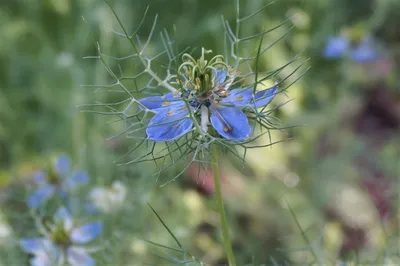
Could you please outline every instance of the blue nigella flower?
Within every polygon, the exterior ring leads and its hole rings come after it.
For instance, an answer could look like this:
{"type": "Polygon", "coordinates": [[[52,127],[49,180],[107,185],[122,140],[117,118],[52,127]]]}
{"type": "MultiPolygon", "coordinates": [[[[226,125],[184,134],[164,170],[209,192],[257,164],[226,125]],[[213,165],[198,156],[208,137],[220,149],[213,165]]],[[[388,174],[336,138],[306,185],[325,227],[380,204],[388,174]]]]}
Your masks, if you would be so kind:
{"type": "Polygon", "coordinates": [[[326,46],[323,52],[324,57],[329,59],[333,59],[340,58],[345,56],[349,56],[354,62],[361,63],[367,63],[372,62],[379,59],[380,55],[377,49],[375,42],[371,36],[367,35],[357,42],[352,42],[348,36],[344,36],[328,37],[326,46]]]}
{"type": "Polygon", "coordinates": [[[350,46],[350,39],[345,36],[331,36],[329,37],[328,37],[326,46],[323,53],[325,58],[334,59],[339,58],[345,55],[345,54],[348,50],[350,46]]]}
{"type": "Polygon", "coordinates": [[[72,217],[66,208],[61,208],[54,214],[54,224],[50,225],[50,231],[46,232],[46,236],[42,237],[22,239],[19,243],[24,252],[34,255],[30,261],[30,265],[35,266],[43,266],[64,265],[65,261],[74,266],[91,266],[95,265],[95,261],[89,254],[89,249],[81,245],[94,240],[102,231],[102,225],[98,222],[87,223],[77,227],[76,226],[72,217]]]}
{"type": "Polygon", "coordinates": [[[367,63],[375,61],[380,58],[380,54],[378,51],[374,41],[372,37],[370,36],[365,36],[358,45],[351,50],[350,55],[351,59],[359,63],[367,63]]]}
{"type": "Polygon", "coordinates": [[[58,157],[53,166],[47,171],[43,171],[35,173],[33,177],[34,182],[39,185],[39,188],[35,191],[32,194],[28,199],[28,203],[29,207],[35,209],[44,203],[51,197],[55,194],[57,194],[61,197],[66,197],[68,191],[76,188],[77,186],[82,185],[87,183],[89,178],[87,173],[82,171],[75,171],[69,176],[70,165],[70,161],[67,156],[61,155],[63,156],[58,157]]]}
{"type": "Polygon", "coordinates": [[[148,139],[155,141],[170,141],[178,138],[192,130],[193,126],[193,122],[189,116],[189,110],[185,102],[182,98],[185,97],[189,102],[189,108],[193,111],[199,111],[202,105],[207,107],[211,114],[210,118],[211,124],[216,131],[224,138],[232,140],[242,140],[248,138],[251,132],[251,129],[246,114],[241,110],[247,106],[254,108],[258,108],[266,106],[272,100],[275,95],[277,88],[261,91],[257,91],[253,99],[253,88],[238,88],[227,90],[226,81],[227,71],[223,70],[218,70],[213,80],[215,87],[206,97],[192,97],[190,101],[188,93],[184,94],[180,93],[169,93],[163,96],[154,96],[141,99],[140,103],[156,113],[150,122],[146,130],[148,139]]]}
{"type": "Polygon", "coordinates": [[[163,96],[152,96],[139,100],[140,104],[156,113],[150,121],[146,129],[146,133],[149,140],[158,141],[169,141],[174,140],[182,136],[191,131],[194,127],[193,117],[190,116],[190,112],[197,116],[201,115],[201,123],[203,132],[208,133],[207,127],[209,120],[213,129],[222,137],[229,140],[239,141],[244,140],[250,136],[251,130],[247,116],[244,109],[253,109],[264,107],[271,102],[277,91],[277,87],[253,93],[253,88],[239,88],[229,89],[236,76],[235,71],[231,71],[229,76],[227,70],[215,65],[225,64],[211,58],[210,62],[214,62],[214,66],[204,60],[204,49],[203,56],[198,62],[191,58],[191,62],[187,62],[183,64],[187,71],[185,75],[182,75],[183,83],[181,80],[181,92],[169,93],[163,96]],[[192,68],[186,68],[188,66],[192,68]]]}

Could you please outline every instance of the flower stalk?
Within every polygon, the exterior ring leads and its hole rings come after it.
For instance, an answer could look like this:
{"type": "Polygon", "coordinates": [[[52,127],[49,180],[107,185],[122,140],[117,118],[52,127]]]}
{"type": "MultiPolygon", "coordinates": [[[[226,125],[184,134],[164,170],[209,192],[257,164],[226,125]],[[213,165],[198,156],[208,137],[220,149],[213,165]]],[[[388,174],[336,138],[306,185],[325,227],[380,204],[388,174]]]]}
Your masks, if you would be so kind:
{"type": "Polygon", "coordinates": [[[220,216],[220,221],[222,229],[224,246],[227,256],[229,266],[236,266],[234,255],[233,253],[231,241],[229,233],[229,228],[226,217],[222,195],[220,180],[218,160],[218,154],[216,144],[211,144],[212,163],[211,161],[212,166],[215,188],[216,198],[218,209],[220,216]]]}

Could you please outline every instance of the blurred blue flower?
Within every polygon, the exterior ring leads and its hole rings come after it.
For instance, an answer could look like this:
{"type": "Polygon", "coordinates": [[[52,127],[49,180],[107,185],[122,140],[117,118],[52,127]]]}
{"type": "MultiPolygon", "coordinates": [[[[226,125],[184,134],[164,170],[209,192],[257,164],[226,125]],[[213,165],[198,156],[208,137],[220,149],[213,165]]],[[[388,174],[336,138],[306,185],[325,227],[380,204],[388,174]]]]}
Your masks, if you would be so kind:
{"type": "Polygon", "coordinates": [[[380,55],[376,47],[375,42],[371,36],[365,36],[358,45],[351,50],[350,55],[351,59],[359,63],[367,63],[375,61],[379,59],[380,55]]]}
{"type": "Polygon", "coordinates": [[[33,181],[40,187],[32,193],[28,199],[28,204],[30,208],[36,209],[44,203],[51,197],[55,194],[57,194],[61,197],[66,197],[69,190],[73,190],[78,186],[83,185],[87,183],[89,178],[87,173],[82,171],[76,171],[72,173],[72,175],[68,176],[70,168],[70,161],[67,156],[62,155],[56,159],[55,163],[48,171],[44,171],[38,172],[33,175],[33,181]]]}
{"type": "Polygon", "coordinates": [[[35,266],[44,266],[63,265],[66,260],[71,266],[91,266],[95,265],[95,261],[89,254],[89,250],[82,245],[91,241],[98,237],[102,231],[102,225],[98,222],[87,223],[77,227],[75,225],[72,217],[66,208],[61,208],[54,214],[54,223],[45,237],[29,238],[20,240],[20,245],[23,251],[33,255],[33,257],[30,261],[30,265],[35,266]]]}
{"type": "Polygon", "coordinates": [[[193,121],[189,114],[189,108],[193,113],[197,113],[201,112],[202,107],[207,109],[206,115],[211,114],[210,118],[211,124],[218,134],[227,139],[239,141],[248,138],[251,132],[251,128],[246,115],[243,109],[247,107],[252,109],[264,107],[270,103],[274,97],[277,91],[276,87],[262,91],[257,91],[253,96],[253,88],[240,88],[230,89],[233,79],[227,78],[228,74],[226,70],[219,69],[212,72],[212,89],[203,93],[198,93],[199,89],[193,89],[195,85],[191,83],[187,77],[182,76],[187,85],[183,88],[183,93],[169,93],[163,96],[153,96],[141,99],[139,102],[148,109],[156,113],[147,126],[146,133],[149,139],[155,141],[170,141],[178,138],[184,135],[193,129],[193,121]]]}
{"type": "Polygon", "coordinates": [[[350,41],[347,37],[343,36],[329,36],[327,40],[326,46],[323,53],[325,58],[334,59],[339,58],[343,56],[348,50],[350,46],[350,41]]]}
{"type": "Polygon", "coordinates": [[[339,58],[345,56],[349,56],[349,58],[355,62],[360,63],[367,63],[375,61],[380,58],[380,54],[377,49],[375,41],[371,36],[367,35],[360,40],[356,43],[352,43],[348,36],[338,36],[334,37],[332,36],[328,37],[327,41],[326,46],[323,52],[324,57],[330,59],[334,59],[339,58]]]}

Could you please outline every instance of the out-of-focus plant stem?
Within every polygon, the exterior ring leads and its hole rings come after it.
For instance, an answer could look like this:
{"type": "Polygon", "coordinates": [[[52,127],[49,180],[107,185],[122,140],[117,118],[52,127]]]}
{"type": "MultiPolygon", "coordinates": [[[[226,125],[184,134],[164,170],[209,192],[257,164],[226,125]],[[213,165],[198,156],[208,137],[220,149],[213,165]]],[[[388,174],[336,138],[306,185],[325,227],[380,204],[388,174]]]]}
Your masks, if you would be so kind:
{"type": "Polygon", "coordinates": [[[230,266],[236,266],[235,259],[233,253],[232,246],[229,233],[229,229],[227,221],[225,212],[223,199],[222,194],[220,180],[218,160],[218,154],[217,149],[215,144],[211,144],[212,162],[212,167],[215,187],[216,199],[220,216],[220,221],[222,229],[224,245],[227,256],[228,262],[230,266]]]}

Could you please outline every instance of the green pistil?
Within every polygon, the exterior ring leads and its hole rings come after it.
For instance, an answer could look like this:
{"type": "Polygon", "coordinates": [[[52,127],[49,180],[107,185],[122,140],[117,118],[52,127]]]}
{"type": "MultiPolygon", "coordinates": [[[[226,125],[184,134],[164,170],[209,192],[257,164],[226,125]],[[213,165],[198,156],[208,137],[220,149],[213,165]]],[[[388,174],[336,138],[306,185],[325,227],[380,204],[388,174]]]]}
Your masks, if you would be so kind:
{"type": "Polygon", "coordinates": [[[67,247],[70,243],[69,233],[64,231],[63,224],[60,224],[54,232],[52,232],[51,237],[52,241],[56,244],[60,246],[67,247]]]}
{"type": "Polygon", "coordinates": [[[58,174],[56,173],[55,172],[52,168],[50,168],[48,173],[46,177],[46,181],[50,184],[59,184],[60,182],[60,178],[58,174]]]}
{"type": "Polygon", "coordinates": [[[206,73],[208,72],[212,72],[206,70],[206,72],[205,74],[201,74],[195,79],[198,80],[198,90],[200,94],[200,96],[203,96],[213,89],[213,86],[211,78],[212,73],[206,73]]]}
{"type": "Polygon", "coordinates": [[[205,59],[205,55],[212,52],[211,50],[206,50],[202,47],[202,54],[200,58],[196,61],[193,57],[188,54],[184,54],[182,57],[184,63],[182,63],[178,70],[178,74],[181,74],[184,69],[184,74],[187,79],[189,84],[186,84],[185,88],[190,89],[197,90],[198,96],[203,97],[209,94],[209,92],[213,90],[215,85],[213,81],[213,76],[216,75],[217,69],[228,69],[227,64],[223,60],[223,56],[219,55],[215,56],[209,61],[205,59]]]}
{"type": "Polygon", "coordinates": [[[348,36],[350,41],[353,47],[354,46],[359,45],[362,40],[367,34],[367,32],[364,25],[362,24],[357,24],[352,27],[344,30],[344,34],[348,36]]]}

